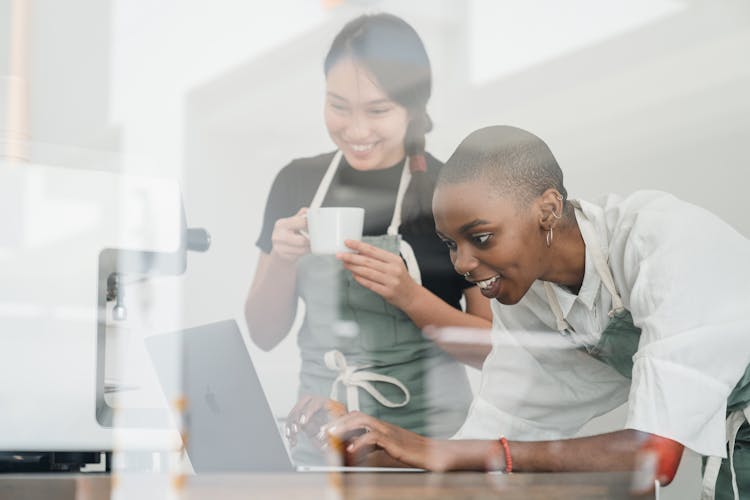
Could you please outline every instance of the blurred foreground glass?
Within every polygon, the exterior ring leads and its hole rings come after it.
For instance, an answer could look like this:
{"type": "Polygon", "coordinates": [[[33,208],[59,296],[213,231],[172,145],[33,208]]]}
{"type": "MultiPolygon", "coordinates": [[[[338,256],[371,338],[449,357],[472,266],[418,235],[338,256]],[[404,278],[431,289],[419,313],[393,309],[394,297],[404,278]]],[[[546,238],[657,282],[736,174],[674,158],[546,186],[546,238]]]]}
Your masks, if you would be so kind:
{"type": "MultiPolygon", "coordinates": [[[[17,431],[3,434],[0,443],[1,452],[83,452],[96,456],[113,453],[114,469],[120,472],[135,470],[176,473],[181,471],[180,400],[165,401],[142,342],[150,334],[176,328],[182,317],[182,280],[189,246],[208,248],[208,233],[187,230],[179,187],[175,181],[125,175],[114,172],[119,164],[118,155],[48,144],[27,144],[34,162],[1,161],[0,169],[0,243],[0,363],[5,384],[1,392],[8,409],[0,414],[0,427],[17,431]]],[[[178,355],[173,361],[175,371],[180,370],[178,355]]],[[[56,467],[76,467],[81,464],[60,465],[56,467]]]]}

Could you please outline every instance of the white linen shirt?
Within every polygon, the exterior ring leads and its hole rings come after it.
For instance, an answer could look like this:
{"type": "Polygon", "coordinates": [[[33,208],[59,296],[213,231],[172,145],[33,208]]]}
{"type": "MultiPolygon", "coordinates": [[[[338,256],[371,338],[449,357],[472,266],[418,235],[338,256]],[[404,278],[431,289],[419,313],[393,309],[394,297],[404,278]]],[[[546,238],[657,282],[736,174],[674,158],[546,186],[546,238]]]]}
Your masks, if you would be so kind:
{"type": "Polygon", "coordinates": [[[501,434],[513,440],[540,440],[573,437],[585,422],[628,401],[627,427],[672,439],[703,455],[726,456],[725,420],[727,398],[750,362],[750,241],[710,212],[664,193],[644,190],[625,198],[610,194],[596,203],[581,202],[582,213],[576,213],[579,224],[592,223],[603,255],[608,257],[615,285],[636,326],[642,329],[631,380],[586,353],[582,346],[596,344],[608,322],[612,300],[593,264],[590,247],[598,242],[586,241],[585,275],[578,296],[560,286],[552,285],[566,319],[574,331],[568,336],[559,333],[541,281],[536,281],[518,304],[509,307],[493,300],[493,349],[485,361],[480,388],[463,426],[453,438],[496,438],[501,434]]]}

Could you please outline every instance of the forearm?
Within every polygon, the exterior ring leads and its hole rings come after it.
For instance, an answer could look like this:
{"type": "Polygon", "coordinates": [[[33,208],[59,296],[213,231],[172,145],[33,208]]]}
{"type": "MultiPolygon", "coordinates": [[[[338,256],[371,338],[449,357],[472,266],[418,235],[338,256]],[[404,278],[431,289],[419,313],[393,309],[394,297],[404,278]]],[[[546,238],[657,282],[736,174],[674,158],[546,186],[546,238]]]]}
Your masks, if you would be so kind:
{"type": "Polygon", "coordinates": [[[457,326],[476,329],[479,335],[486,334],[486,338],[476,342],[453,339],[446,339],[439,330],[430,328],[425,329],[425,335],[443,350],[457,360],[479,369],[492,348],[489,338],[490,321],[482,317],[464,312],[452,307],[423,287],[420,287],[421,291],[409,307],[403,310],[417,326],[423,329],[427,326],[445,327],[450,326],[457,326]]]}
{"type": "Polygon", "coordinates": [[[508,470],[526,472],[576,472],[634,471],[643,454],[655,456],[654,476],[662,484],[668,484],[676,473],[683,450],[683,444],[657,435],[629,429],[587,437],[553,441],[511,441],[503,444],[496,440],[441,440],[431,439],[380,420],[358,411],[346,413],[324,431],[341,441],[351,436],[342,450],[347,458],[354,458],[375,452],[373,459],[382,459],[379,449],[400,463],[439,472],[450,470],[508,470]]]}
{"type": "Polygon", "coordinates": [[[460,332],[448,331],[436,328],[426,328],[423,333],[428,339],[432,341],[439,347],[455,359],[465,364],[481,369],[485,360],[492,348],[490,336],[490,331],[483,329],[461,330],[460,332]]]}
{"type": "Polygon", "coordinates": [[[462,311],[451,306],[424,287],[418,285],[413,297],[402,309],[409,317],[415,325],[422,329],[428,326],[444,327],[453,326],[490,330],[491,326],[491,321],[485,318],[462,311]]]}
{"type": "Polygon", "coordinates": [[[439,456],[435,456],[431,465],[431,469],[440,471],[451,470],[487,471],[487,460],[496,442],[489,440],[445,440],[443,441],[438,441],[441,452],[439,456]]]}
{"type": "MultiPolygon", "coordinates": [[[[587,437],[553,441],[510,441],[509,446],[513,471],[526,472],[622,471],[634,469],[636,456],[648,435],[634,430],[624,430],[610,433],[587,437]]],[[[505,457],[502,448],[496,448],[496,441],[472,440],[454,440],[452,445],[446,446],[445,450],[451,454],[449,468],[453,470],[485,470],[490,453],[495,453],[501,469],[505,468],[505,457]]]]}
{"type": "Polygon", "coordinates": [[[564,440],[531,442],[514,441],[509,443],[513,464],[513,470],[522,471],[569,472],[580,471],[619,471],[634,470],[636,454],[647,438],[648,434],[633,430],[627,429],[614,432],[592,436],[564,440]]]}
{"type": "Polygon", "coordinates": [[[245,316],[250,336],[254,343],[264,350],[269,350],[279,343],[288,333],[293,323],[297,308],[296,281],[296,267],[295,263],[279,259],[273,254],[264,254],[259,261],[254,279],[245,304],[245,316]]]}

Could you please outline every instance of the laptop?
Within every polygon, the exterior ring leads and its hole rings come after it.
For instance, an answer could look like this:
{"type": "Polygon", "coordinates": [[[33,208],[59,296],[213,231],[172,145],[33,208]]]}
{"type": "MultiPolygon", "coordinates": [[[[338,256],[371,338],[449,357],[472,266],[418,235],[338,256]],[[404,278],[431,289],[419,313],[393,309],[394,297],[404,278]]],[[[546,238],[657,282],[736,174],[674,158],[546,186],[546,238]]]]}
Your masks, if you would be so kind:
{"type": "Polygon", "coordinates": [[[303,471],[309,472],[342,471],[414,472],[423,470],[412,468],[321,466],[295,466],[291,458],[270,407],[237,324],[233,319],[178,331],[146,337],[145,342],[167,400],[171,402],[183,397],[186,401],[183,422],[187,443],[186,450],[195,473],[243,472],[280,472],[303,471]]]}

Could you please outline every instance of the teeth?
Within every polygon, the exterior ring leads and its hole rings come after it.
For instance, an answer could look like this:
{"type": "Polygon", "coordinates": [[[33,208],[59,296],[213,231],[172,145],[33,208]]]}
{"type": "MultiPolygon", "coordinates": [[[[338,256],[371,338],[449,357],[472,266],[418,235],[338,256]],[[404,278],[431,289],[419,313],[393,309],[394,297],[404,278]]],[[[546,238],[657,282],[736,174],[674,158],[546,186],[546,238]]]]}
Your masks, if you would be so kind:
{"type": "Polygon", "coordinates": [[[372,149],[373,145],[374,144],[360,145],[351,144],[350,146],[354,151],[359,152],[363,152],[372,149]]]}
{"type": "Polygon", "coordinates": [[[476,284],[480,289],[487,289],[499,279],[499,276],[495,276],[491,278],[486,280],[481,281],[477,281],[476,284]]]}

